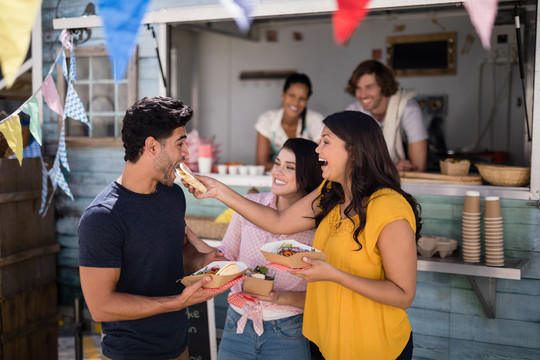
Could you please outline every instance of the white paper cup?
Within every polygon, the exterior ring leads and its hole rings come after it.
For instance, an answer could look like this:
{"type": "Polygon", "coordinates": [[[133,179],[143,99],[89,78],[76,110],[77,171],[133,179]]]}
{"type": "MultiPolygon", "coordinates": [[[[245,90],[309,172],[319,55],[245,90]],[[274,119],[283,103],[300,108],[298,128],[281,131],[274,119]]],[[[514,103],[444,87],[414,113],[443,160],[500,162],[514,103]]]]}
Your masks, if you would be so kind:
{"type": "Polygon", "coordinates": [[[230,175],[238,175],[239,173],[239,165],[229,165],[228,167],[228,171],[230,175]]]}
{"type": "Polygon", "coordinates": [[[485,198],[484,207],[484,217],[487,218],[498,218],[502,217],[502,215],[499,197],[495,196],[489,196],[485,198]]]}
{"type": "Polygon", "coordinates": [[[243,165],[239,165],[238,169],[239,175],[248,175],[248,166],[243,165]]]}
{"type": "Polygon", "coordinates": [[[199,156],[198,161],[199,173],[204,174],[209,174],[211,173],[212,163],[212,158],[200,157],[199,156]]]}
{"type": "Polygon", "coordinates": [[[464,212],[473,213],[479,213],[480,211],[480,193],[477,191],[467,191],[466,194],[464,201],[464,212]]]}
{"type": "Polygon", "coordinates": [[[254,176],[258,175],[258,166],[256,165],[248,165],[248,171],[249,175],[254,176]]]}
{"type": "Polygon", "coordinates": [[[218,174],[223,175],[227,174],[227,165],[223,164],[220,164],[217,166],[218,174]]]}

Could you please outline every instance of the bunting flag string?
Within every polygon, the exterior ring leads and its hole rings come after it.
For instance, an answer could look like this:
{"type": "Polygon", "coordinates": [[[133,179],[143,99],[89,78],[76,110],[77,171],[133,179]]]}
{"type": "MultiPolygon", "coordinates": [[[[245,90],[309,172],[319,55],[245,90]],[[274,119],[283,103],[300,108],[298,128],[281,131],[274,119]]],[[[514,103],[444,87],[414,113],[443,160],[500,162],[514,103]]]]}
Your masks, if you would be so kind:
{"type": "MultiPolygon", "coordinates": [[[[18,115],[26,105],[40,93],[43,86],[43,82],[40,86],[29,99],[24,102],[20,107],[11,114],[7,116],[7,117],[0,120],[0,124],[10,120],[13,116],[18,115]]],[[[54,69],[54,65],[58,62],[61,57],[62,54],[62,50],[57,57],[55,61],[49,70],[47,74],[47,76],[51,75],[54,69]]]]}
{"type": "MultiPolygon", "coordinates": [[[[68,82],[68,87],[65,105],[65,116],[79,121],[86,124],[91,129],[92,127],[86,115],[86,112],[82,103],[74,87],[73,83],[76,82],[76,60],[73,46],[71,49],[71,59],[69,73],[69,77],[65,77],[68,82]]],[[[63,75],[66,76],[67,72],[63,75]]]]}
{"type": "Polygon", "coordinates": [[[76,80],[76,61],[70,33],[64,29],[60,37],[62,48],[42,83],[32,96],[27,100],[14,112],[5,118],[0,120],[0,131],[4,134],[9,146],[22,167],[23,155],[39,157],[42,165],[42,183],[41,202],[39,213],[45,215],[52,201],[55,192],[58,187],[70,198],[74,199],[61,167],[70,172],[66,150],[65,135],[65,123],[67,117],[80,121],[90,126],[85,110],[73,84],[76,80]],[[52,167],[49,171],[41,153],[42,137],[41,126],[39,122],[40,117],[37,97],[40,93],[48,107],[54,112],[60,116],[61,128],[58,139],[58,146],[52,167]],[[60,64],[64,76],[68,84],[68,90],[65,101],[65,107],[63,107],[52,75],[56,64],[60,64]],[[19,114],[22,111],[30,117],[29,129],[35,140],[28,147],[23,149],[22,129],[19,114]],[[70,66],[68,70],[64,49],[71,51],[70,66]],[[50,179],[52,186],[52,193],[48,199],[48,183],[50,179]]]}

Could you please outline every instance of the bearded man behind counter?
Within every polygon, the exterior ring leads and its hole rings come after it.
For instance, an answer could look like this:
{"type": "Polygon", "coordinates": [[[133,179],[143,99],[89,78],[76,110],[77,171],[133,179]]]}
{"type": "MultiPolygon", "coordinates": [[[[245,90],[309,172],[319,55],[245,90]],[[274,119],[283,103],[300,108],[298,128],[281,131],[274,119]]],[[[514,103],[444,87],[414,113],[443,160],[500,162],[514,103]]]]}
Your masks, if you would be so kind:
{"type": "Polygon", "coordinates": [[[185,226],[186,202],[183,191],[175,182],[175,168],[190,154],[186,144],[186,122],[190,120],[193,112],[190,107],[173,98],[149,97],[137,102],[127,110],[123,122],[122,139],[125,150],[125,164],[122,174],[99,194],[83,213],[79,226],[79,265],[82,290],[93,320],[102,324],[102,350],[104,359],[188,359],[188,326],[185,310],[187,306],[206,301],[227,290],[203,290],[202,286],[211,280],[208,276],[185,288],[177,280],[215,260],[223,260],[222,254],[216,250],[206,253],[197,252],[199,239],[185,226]]]}
{"type": "Polygon", "coordinates": [[[427,168],[427,156],[428,152],[427,141],[428,135],[423,120],[422,111],[415,99],[416,91],[406,90],[399,87],[392,70],[377,60],[366,60],[358,65],[349,79],[345,92],[355,97],[356,101],[349,105],[345,110],[360,111],[374,118],[381,128],[391,157],[399,171],[415,171],[424,172],[427,168]]]}

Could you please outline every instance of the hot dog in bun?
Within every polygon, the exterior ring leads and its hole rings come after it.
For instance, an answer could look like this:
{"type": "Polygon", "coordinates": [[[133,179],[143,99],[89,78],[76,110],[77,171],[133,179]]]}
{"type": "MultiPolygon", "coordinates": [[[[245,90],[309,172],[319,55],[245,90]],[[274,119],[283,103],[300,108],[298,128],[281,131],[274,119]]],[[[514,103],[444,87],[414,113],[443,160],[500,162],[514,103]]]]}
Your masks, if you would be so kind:
{"type": "Polygon", "coordinates": [[[240,270],[237,265],[233,263],[229,263],[220,269],[215,275],[221,276],[230,275],[236,274],[240,272],[240,270]]]}
{"type": "Polygon", "coordinates": [[[194,177],[191,171],[188,166],[184,163],[180,163],[180,165],[176,170],[177,175],[186,182],[198,190],[202,193],[206,193],[207,189],[199,180],[194,177]]]}

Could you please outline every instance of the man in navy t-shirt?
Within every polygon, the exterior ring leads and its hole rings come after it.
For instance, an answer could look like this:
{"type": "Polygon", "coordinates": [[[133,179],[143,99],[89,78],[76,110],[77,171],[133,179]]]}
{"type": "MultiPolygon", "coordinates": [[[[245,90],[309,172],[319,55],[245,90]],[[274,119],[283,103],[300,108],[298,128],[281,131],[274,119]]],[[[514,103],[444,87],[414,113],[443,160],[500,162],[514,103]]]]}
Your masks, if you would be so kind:
{"type": "Polygon", "coordinates": [[[190,273],[215,260],[225,260],[217,249],[205,254],[196,250],[198,238],[186,229],[185,219],[186,203],[183,190],[175,183],[175,169],[189,154],[186,144],[186,122],[191,119],[192,109],[178,100],[160,97],[141,99],[127,110],[123,121],[122,138],[125,150],[125,166],[121,175],[98,195],[84,212],[79,223],[79,261],[81,284],[85,299],[94,321],[101,322],[103,334],[102,349],[104,359],[143,359],[147,360],[188,359],[187,343],[188,337],[185,307],[209,300],[226,290],[203,290],[202,286],[209,281],[209,276],[185,288],[177,280],[190,273]]]}

